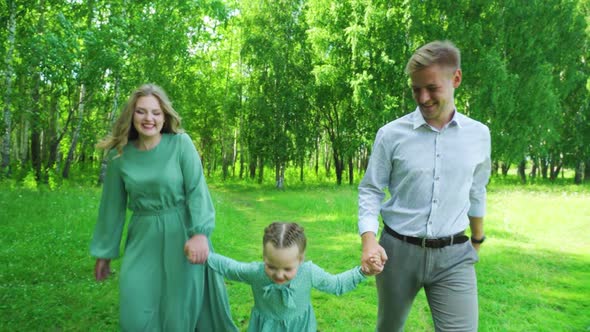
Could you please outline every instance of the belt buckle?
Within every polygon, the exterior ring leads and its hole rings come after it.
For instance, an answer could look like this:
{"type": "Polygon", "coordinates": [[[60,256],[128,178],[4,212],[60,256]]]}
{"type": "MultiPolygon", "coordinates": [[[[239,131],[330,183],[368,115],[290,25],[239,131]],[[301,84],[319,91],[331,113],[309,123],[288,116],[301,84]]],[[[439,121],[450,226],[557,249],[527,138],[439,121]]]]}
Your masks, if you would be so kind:
{"type": "Polygon", "coordinates": [[[422,238],[422,240],[421,247],[424,248],[426,247],[426,238],[422,238]]]}

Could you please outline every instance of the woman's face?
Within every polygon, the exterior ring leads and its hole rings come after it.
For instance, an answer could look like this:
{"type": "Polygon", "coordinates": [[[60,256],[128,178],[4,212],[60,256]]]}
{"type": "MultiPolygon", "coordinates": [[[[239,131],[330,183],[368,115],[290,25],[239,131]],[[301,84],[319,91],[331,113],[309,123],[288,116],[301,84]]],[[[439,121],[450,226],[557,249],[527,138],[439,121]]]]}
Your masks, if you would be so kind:
{"type": "Polygon", "coordinates": [[[139,140],[149,140],[160,135],[160,133],[164,124],[164,111],[161,109],[159,101],[155,96],[150,95],[148,96],[143,96],[138,98],[133,115],[133,125],[139,135],[139,140]]]}
{"type": "Polygon", "coordinates": [[[277,284],[283,284],[293,279],[296,275],[303,258],[299,251],[297,244],[286,248],[276,248],[272,243],[268,242],[264,248],[264,254],[265,272],[272,281],[277,284]]]}

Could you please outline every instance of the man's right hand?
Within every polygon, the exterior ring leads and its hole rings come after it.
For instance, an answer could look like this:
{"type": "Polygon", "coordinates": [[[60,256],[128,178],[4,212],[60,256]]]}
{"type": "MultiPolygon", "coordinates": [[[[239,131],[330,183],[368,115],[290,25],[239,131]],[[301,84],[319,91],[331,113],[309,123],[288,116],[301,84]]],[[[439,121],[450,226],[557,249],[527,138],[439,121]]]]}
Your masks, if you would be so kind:
{"type": "Polygon", "coordinates": [[[384,249],[379,245],[377,241],[374,233],[370,232],[366,232],[362,234],[362,241],[363,249],[361,263],[361,267],[364,274],[371,275],[376,275],[383,271],[384,265],[388,258],[386,254],[384,249]]]}
{"type": "Polygon", "coordinates": [[[97,281],[101,281],[105,279],[111,274],[110,265],[110,259],[106,259],[98,258],[96,261],[94,273],[95,274],[95,278],[97,281]]]}

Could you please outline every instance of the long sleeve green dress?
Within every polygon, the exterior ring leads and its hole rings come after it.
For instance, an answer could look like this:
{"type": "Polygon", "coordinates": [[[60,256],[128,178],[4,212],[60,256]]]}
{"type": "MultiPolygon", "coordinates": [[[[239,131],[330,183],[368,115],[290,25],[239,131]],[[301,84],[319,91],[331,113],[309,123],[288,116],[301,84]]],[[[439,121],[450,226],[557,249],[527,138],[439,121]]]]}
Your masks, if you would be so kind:
{"type": "Polygon", "coordinates": [[[204,234],[209,237],[214,228],[215,212],[204,177],[199,156],[189,136],[184,134],[163,134],[160,143],[153,149],[146,151],[137,149],[132,143],[127,144],[119,157],[116,151],[109,152],[109,161],[100,204],[98,218],[90,248],[92,257],[111,259],[118,257],[127,208],[133,212],[129,223],[119,282],[120,294],[120,326],[123,331],[202,331],[238,331],[230,316],[228,299],[223,279],[208,269],[206,264],[190,264],[184,254],[184,245],[188,238],[195,234],[204,234]]]}
{"type": "Polygon", "coordinates": [[[317,331],[317,323],[311,303],[311,289],[315,288],[321,291],[333,294],[340,295],[356,288],[358,284],[366,278],[361,272],[359,266],[334,276],[310,261],[303,262],[299,267],[295,278],[284,284],[275,284],[267,275],[264,270],[264,263],[260,262],[245,263],[236,261],[230,258],[214,253],[210,253],[207,262],[212,269],[230,279],[247,283],[251,286],[254,299],[254,306],[252,310],[248,328],[248,332],[313,332],[317,331]]]}

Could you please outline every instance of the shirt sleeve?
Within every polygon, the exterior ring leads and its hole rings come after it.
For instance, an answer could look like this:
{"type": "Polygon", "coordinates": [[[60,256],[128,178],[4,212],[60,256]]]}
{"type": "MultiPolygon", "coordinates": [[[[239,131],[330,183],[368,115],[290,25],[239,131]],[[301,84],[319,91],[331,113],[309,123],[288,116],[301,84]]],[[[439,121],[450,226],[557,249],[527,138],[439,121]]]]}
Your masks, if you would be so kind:
{"type": "Polygon", "coordinates": [[[209,236],[215,227],[215,211],[208,188],[206,183],[200,158],[196,149],[192,141],[188,135],[184,133],[180,134],[180,164],[184,182],[185,198],[189,213],[189,217],[186,225],[189,238],[196,234],[204,234],[209,236]]]}
{"type": "Polygon", "coordinates": [[[366,172],[358,188],[359,193],[358,202],[358,227],[360,235],[369,231],[377,234],[379,226],[379,216],[382,202],[385,197],[384,189],[389,185],[389,179],[392,169],[392,165],[386,145],[383,141],[384,139],[384,132],[381,128],[377,134],[366,172]]]}
{"type": "Polygon", "coordinates": [[[94,231],[90,247],[90,252],[93,257],[110,259],[119,257],[120,244],[123,230],[126,218],[127,194],[120,170],[120,156],[117,156],[117,150],[111,150],[108,154],[108,164],[101,197],[97,221],[94,231]]]}
{"type": "Polygon", "coordinates": [[[310,262],[311,266],[312,286],[317,289],[324,292],[339,295],[346,293],[356,288],[360,282],[361,282],[367,278],[361,273],[359,266],[339,274],[334,275],[327,272],[318,266],[310,262]]]}
{"type": "Polygon", "coordinates": [[[207,263],[209,267],[218,273],[231,280],[249,283],[251,284],[253,280],[255,280],[259,270],[259,263],[251,262],[253,263],[245,263],[237,261],[225,256],[215,253],[210,253],[207,260],[207,263]]]}
{"type": "Polygon", "coordinates": [[[470,208],[468,212],[468,216],[475,217],[484,217],[486,210],[486,199],[487,193],[486,189],[491,173],[491,141],[489,129],[485,127],[485,135],[483,141],[483,150],[484,152],[483,159],[476,167],[474,171],[472,185],[470,191],[470,208]]]}

